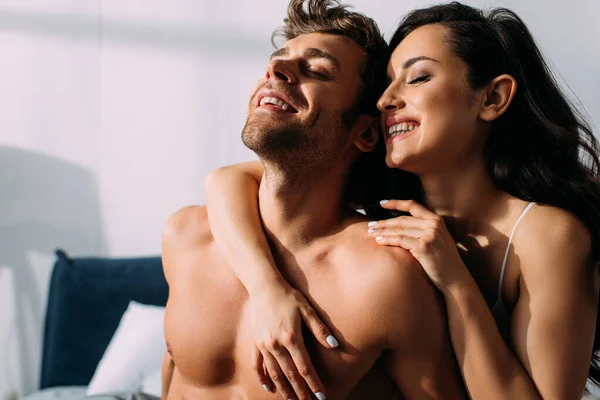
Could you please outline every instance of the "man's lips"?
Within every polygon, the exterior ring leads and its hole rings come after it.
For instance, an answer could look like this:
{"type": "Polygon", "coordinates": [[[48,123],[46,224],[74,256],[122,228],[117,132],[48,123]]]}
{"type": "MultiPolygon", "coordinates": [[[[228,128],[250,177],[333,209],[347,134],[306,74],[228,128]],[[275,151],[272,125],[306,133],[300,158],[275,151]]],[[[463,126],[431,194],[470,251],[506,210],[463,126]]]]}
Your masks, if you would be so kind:
{"type": "Polygon", "coordinates": [[[280,92],[273,90],[261,90],[258,94],[256,98],[256,107],[268,106],[274,106],[288,112],[294,113],[298,112],[296,108],[286,95],[284,95],[280,92]]]}

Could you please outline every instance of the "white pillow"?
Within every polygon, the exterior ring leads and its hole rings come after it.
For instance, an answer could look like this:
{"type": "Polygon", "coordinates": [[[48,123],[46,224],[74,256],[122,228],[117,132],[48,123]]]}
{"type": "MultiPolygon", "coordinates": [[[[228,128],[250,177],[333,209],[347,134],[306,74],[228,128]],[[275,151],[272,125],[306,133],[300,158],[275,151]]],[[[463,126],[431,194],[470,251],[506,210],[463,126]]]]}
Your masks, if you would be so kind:
{"type": "MultiPolygon", "coordinates": [[[[87,395],[93,395],[121,391],[141,391],[145,386],[149,389],[156,390],[156,385],[144,385],[144,379],[155,376],[157,370],[160,371],[163,357],[166,350],[164,335],[164,318],[165,308],[156,306],[140,304],[132,301],[124,313],[118,326],[100,362],[88,387],[87,395]]],[[[160,382],[157,393],[148,393],[160,396],[160,382]]]]}
{"type": "Polygon", "coordinates": [[[142,387],[141,391],[144,393],[153,395],[160,398],[162,393],[162,383],[161,368],[159,368],[151,375],[144,378],[142,383],[142,387]]]}

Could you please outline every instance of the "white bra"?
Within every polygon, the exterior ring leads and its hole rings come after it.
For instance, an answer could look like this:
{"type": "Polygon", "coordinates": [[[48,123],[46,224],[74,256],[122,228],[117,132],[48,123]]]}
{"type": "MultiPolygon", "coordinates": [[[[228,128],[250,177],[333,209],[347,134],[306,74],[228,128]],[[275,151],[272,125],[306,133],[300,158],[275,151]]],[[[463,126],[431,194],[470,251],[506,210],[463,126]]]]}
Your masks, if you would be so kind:
{"type": "Polygon", "coordinates": [[[497,299],[491,310],[493,314],[501,334],[505,339],[509,327],[510,317],[502,297],[502,292],[503,280],[510,247],[513,237],[518,226],[522,219],[526,214],[535,204],[535,202],[530,202],[518,218],[511,232],[504,256],[498,285],[497,299]]]}

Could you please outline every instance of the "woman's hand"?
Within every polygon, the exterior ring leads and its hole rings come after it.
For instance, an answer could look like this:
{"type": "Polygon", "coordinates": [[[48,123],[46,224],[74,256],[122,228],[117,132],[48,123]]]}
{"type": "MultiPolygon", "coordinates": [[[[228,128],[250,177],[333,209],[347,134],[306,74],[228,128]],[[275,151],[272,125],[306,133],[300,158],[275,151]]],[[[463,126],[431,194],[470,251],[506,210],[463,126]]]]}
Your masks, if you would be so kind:
{"type": "Polygon", "coordinates": [[[270,285],[266,288],[254,291],[250,298],[253,330],[255,342],[252,364],[264,389],[268,391],[273,391],[275,387],[283,399],[312,399],[309,390],[320,400],[326,399],[324,387],[317,375],[305,346],[302,334],[302,322],[304,322],[320,343],[327,348],[334,348],[338,346],[338,342],[330,333],[328,328],[320,319],[312,307],[303,295],[283,281],[281,285],[270,285]]]}
{"type": "Polygon", "coordinates": [[[377,243],[381,244],[401,247],[409,251],[419,262],[437,288],[443,291],[459,280],[462,274],[468,272],[461,259],[454,240],[448,231],[442,217],[428,210],[420,204],[411,200],[383,200],[380,205],[387,209],[408,212],[411,216],[402,216],[387,220],[370,222],[368,233],[376,238],[377,243]]]}

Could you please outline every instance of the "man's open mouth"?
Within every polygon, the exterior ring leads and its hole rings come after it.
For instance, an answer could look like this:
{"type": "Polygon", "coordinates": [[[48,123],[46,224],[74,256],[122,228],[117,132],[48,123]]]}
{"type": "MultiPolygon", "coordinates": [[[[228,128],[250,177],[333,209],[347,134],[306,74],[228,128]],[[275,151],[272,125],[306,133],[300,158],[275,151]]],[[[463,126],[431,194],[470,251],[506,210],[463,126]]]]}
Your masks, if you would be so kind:
{"type": "Polygon", "coordinates": [[[282,110],[287,111],[293,112],[295,111],[291,105],[280,99],[273,97],[263,97],[260,102],[260,106],[265,106],[263,105],[269,104],[280,107],[282,110]]]}
{"type": "Polygon", "coordinates": [[[267,107],[273,110],[283,111],[285,112],[296,113],[298,112],[289,102],[284,96],[274,91],[265,91],[265,93],[262,93],[259,97],[258,107],[267,107]]]}

